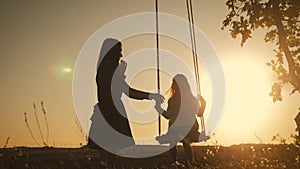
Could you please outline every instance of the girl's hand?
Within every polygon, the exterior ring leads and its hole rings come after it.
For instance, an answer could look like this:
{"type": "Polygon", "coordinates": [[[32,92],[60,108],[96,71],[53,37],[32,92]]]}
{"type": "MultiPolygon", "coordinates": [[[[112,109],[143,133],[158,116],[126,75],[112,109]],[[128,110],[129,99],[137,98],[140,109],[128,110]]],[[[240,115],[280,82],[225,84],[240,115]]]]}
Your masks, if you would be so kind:
{"type": "Polygon", "coordinates": [[[162,107],[161,108],[161,104],[156,103],[154,107],[159,114],[162,114],[164,111],[162,107]]]}

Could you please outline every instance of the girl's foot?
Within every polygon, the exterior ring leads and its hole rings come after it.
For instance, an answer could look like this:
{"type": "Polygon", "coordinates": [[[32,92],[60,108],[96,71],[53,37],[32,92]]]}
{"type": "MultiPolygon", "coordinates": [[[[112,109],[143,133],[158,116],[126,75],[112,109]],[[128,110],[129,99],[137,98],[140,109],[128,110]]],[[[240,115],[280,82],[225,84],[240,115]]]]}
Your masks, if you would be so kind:
{"type": "Polygon", "coordinates": [[[186,168],[189,169],[193,169],[194,168],[193,165],[194,167],[193,163],[194,162],[187,161],[186,164],[186,168]]]}

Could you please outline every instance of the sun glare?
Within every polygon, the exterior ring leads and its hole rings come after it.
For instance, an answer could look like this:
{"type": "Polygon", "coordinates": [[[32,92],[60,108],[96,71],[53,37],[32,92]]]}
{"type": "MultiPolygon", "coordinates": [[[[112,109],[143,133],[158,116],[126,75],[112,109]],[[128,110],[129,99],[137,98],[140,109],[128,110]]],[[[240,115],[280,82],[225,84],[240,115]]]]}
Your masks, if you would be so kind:
{"type": "Polygon", "coordinates": [[[267,70],[264,65],[258,63],[253,60],[242,58],[244,59],[233,59],[227,62],[225,66],[225,74],[227,82],[227,99],[225,107],[225,111],[220,129],[231,139],[237,139],[240,141],[250,141],[250,138],[253,138],[253,133],[255,133],[258,129],[263,128],[267,113],[269,105],[265,103],[267,103],[269,99],[268,95],[269,87],[267,74],[267,70]]]}

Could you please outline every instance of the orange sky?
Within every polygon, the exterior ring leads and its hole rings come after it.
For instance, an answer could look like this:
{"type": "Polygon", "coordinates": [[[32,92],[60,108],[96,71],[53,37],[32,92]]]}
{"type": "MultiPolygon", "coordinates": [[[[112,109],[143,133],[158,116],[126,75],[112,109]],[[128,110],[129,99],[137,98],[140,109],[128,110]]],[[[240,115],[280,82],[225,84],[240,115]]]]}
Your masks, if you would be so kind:
{"type": "MultiPolygon", "coordinates": [[[[1,75],[0,122],[0,146],[4,145],[6,138],[10,137],[9,146],[23,145],[36,146],[27,129],[24,120],[24,112],[28,113],[29,123],[37,140],[41,140],[37,127],[32,106],[33,102],[37,103],[42,130],[46,132],[40,105],[42,99],[45,103],[50,128],[49,144],[59,146],[76,146],[85,142],[79,131],[79,127],[76,124],[76,115],[73,104],[72,95],[72,70],[81,49],[90,36],[101,27],[117,18],[131,14],[142,12],[154,12],[154,1],[131,0],[130,2],[119,0],[102,0],[93,2],[73,1],[53,1],[43,2],[29,1],[23,2],[5,1],[0,4],[0,18],[1,22],[0,31],[1,38],[0,43],[1,47],[0,54],[1,75]]],[[[299,106],[299,95],[288,96],[288,86],[284,94],[284,102],[274,104],[268,95],[271,85],[275,78],[273,72],[264,64],[274,56],[272,44],[264,44],[262,31],[255,33],[252,38],[241,49],[239,40],[232,40],[228,31],[221,31],[222,22],[226,14],[226,7],[222,1],[214,1],[204,0],[194,2],[195,23],[212,42],[220,58],[224,71],[226,82],[226,101],[222,120],[216,131],[216,138],[220,144],[228,145],[251,142],[258,143],[259,141],[254,134],[258,135],[265,143],[270,142],[273,136],[278,133],[286,138],[293,132],[296,126],[293,120],[299,106]]],[[[181,17],[186,18],[185,2],[178,0],[165,0],[160,2],[160,11],[181,17]]],[[[152,39],[148,37],[130,38],[124,42],[124,58],[132,53],[145,47],[138,43],[141,38],[152,39]]],[[[161,44],[162,48],[180,54],[181,50],[168,45],[167,40],[162,40],[161,44]]],[[[132,81],[132,85],[145,89],[142,83],[132,81]]],[[[139,128],[135,127],[135,135],[139,135],[139,128]]],[[[203,89],[209,88],[204,81],[203,89]]],[[[166,80],[164,85],[168,86],[170,82],[166,80]]],[[[210,97],[208,92],[206,97],[210,97]]]]}

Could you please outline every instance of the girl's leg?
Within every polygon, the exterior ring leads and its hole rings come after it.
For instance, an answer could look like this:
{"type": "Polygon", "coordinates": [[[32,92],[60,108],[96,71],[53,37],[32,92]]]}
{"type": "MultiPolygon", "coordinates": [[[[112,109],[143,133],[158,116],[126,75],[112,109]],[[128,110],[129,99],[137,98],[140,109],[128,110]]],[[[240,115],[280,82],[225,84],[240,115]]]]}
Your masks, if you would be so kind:
{"type": "Polygon", "coordinates": [[[172,144],[169,146],[173,147],[169,150],[170,154],[170,159],[171,161],[170,160],[171,164],[173,163],[176,163],[177,150],[176,145],[177,144],[172,144]]]}
{"type": "Polygon", "coordinates": [[[193,157],[192,150],[190,145],[191,143],[189,139],[184,139],[183,141],[183,145],[184,149],[187,162],[190,162],[192,164],[194,160],[193,157]]]}

